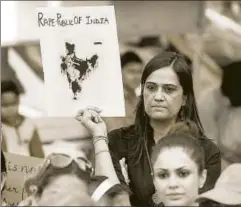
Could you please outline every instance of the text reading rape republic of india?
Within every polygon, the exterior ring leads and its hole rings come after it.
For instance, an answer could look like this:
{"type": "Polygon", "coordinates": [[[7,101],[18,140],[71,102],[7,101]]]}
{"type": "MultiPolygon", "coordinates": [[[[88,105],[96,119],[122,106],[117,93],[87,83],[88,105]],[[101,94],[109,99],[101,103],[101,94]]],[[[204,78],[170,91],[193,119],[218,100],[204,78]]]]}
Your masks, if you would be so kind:
{"type": "Polygon", "coordinates": [[[94,24],[105,24],[103,25],[109,24],[109,21],[107,17],[94,18],[90,16],[79,16],[73,15],[73,17],[71,18],[66,18],[60,13],[56,13],[56,17],[55,18],[45,17],[43,13],[42,12],[38,12],[38,23],[39,27],[63,27],[76,25],[81,24],[91,25],[94,24]]]}

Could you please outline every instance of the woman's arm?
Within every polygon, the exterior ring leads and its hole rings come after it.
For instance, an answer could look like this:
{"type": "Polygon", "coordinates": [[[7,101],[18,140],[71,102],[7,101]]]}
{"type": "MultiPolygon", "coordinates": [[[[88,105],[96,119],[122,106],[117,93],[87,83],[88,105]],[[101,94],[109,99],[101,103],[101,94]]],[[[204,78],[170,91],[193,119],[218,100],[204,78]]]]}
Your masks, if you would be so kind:
{"type": "MultiPolygon", "coordinates": [[[[99,115],[96,107],[94,110],[88,109],[78,112],[76,119],[82,123],[91,133],[93,136],[93,140],[95,155],[95,175],[100,175],[108,177],[110,181],[114,184],[121,184],[125,183],[124,177],[121,171],[121,167],[119,163],[119,155],[118,150],[116,146],[118,146],[118,135],[117,131],[114,133],[109,133],[107,138],[107,131],[106,126],[103,120],[99,115]]],[[[119,196],[116,196],[123,201],[125,199],[125,203],[121,202],[121,204],[126,206],[130,206],[128,188],[127,186],[124,186],[122,191],[119,196]]]]}
{"type": "Polygon", "coordinates": [[[100,175],[107,176],[110,180],[114,182],[114,184],[121,183],[115,171],[117,168],[118,172],[117,173],[121,172],[121,168],[119,164],[119,157],[118,148],[115,146],[118,145],[118,133],[109,133],[107,138],[107,131],[105,123],[99,115],[100,111],[96,108],[87,108],[87,109],[79,111],[76,117],[77,120],[79,121],[89,130],[93,137],[93,141],[95,154],[95,174],[100,175]]]}
{"type": "Polygon", "coordinates": [[[94,144],[95,158],[95,175],[101,175],[106,176],[114,183],[112,184],[116,184],[120,183],[120,182],[115,171],[115,170],[110,153],[109,148],[105,140],[99,140],[94,144]]]}
{"type": "Polygon", "coordinates": [[[113,178],[110,180],[114,187],[115,186],[119,185],[118,189],[119,188],[115,195],[111,196],[110,195],[111,202],[111,206],[131,206],[130,201],[130,192],[129,187],[126,186],[128,185],[123,185],[124,179],[124,178],[121,172],[120,173],[121,170],[119,163],[115,163],[115,166],[111,161],[111,165],[109,162],[109,167],[105,160],[101,160],[107,157],[107,154],[106,157],[104,155],[102,156],[96,157],[96,175],[102,175],[109,176],[109,178],[113,178]],[[117,169],[117,172],[120,172],[118,173],[116,173],[115,169],[117,169]],[[119,180],[119,175],[122,178],[120,179],[119,180]],[[106,174],[110,173],[109,174],[109,175],[106,174]],[[121,179],[121,183],[120,181],[121,179]]]}

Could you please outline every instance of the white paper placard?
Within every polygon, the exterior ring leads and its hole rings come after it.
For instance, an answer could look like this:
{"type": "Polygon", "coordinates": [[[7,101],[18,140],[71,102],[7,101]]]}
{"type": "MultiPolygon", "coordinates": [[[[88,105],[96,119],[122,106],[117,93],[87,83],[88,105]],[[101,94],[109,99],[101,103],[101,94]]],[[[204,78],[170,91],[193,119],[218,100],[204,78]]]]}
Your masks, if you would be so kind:
{"type": "Polygon", "coordinates": [[[118,41],[114,6],[85,6],[83,7],[67,7],[37,8],[37,23],[39,27],[41,51],[45,82],[46,100],[46,107],[48,116],[75,116],[77,111],[88,106],[96,106],[102,110],[102,116],[115,117],[121,117],[125,116],[125,110],[123,88],[118,41]]]}

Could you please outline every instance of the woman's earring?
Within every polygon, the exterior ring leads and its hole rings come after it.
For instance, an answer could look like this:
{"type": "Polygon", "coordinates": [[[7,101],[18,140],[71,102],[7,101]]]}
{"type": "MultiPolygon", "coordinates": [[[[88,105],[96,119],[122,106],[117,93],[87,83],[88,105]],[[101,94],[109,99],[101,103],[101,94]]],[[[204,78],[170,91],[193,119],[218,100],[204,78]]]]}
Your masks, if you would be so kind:
{"type": "Polygon", "coordinates": [[[163,207],[164,206],[163,202],[162,202],[160,197],[159,196],[157,192],[155,192],[152,196],[152,200],[153,202],[155,207],[163,207]]]}

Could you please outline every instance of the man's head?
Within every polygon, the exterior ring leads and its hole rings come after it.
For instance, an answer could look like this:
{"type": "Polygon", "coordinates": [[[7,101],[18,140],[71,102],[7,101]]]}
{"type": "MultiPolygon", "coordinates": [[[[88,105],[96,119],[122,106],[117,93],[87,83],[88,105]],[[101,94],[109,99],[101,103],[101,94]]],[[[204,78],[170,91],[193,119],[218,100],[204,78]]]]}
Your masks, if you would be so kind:
{"type": "MultiPolygon", "coordinates": [[[[46,157],[43,163],[40,167],[38,173],[28,178],[25,183],[25,189],[29,197],[30,196],[34,196],[34,198],[39,205],[44,205],[50,203],[50,201],[56,204],[63,205],[72,202],[72,205],[81,205],[77,203],[81,201],[81,199],[71,198],[67,201],[63,196],[64,194],[69,193],[79,193],[86,198],[86,202],[89,201],[88,188],[91,178],[93,171],[91,165],[87,159],[83,152],[79,151],[71,150],[65,150],[65,152],[57,153],[52,153],[46,157]]],[[[84,200],[82,198],[82,203],[84,200]]]]}
{"type": "Polygon", "coordinates": [[[143,66],[143,62],[139,56],[135,53],[130,51],[128,51],[121,56],[121,63],[123,79],[123,82],[125,86],[132,90],[135,90],[140,84],[141,77],[143,66]]]}
{"type": "Polygon", "coordinates": [[[18,88],[16,84],[14,82],[10,81],[2,81],[1,84],[1,112],[3,120],[5,119],[14,118],[18,115],[19,101],[19,97],[20,93],[18,88]]]}

